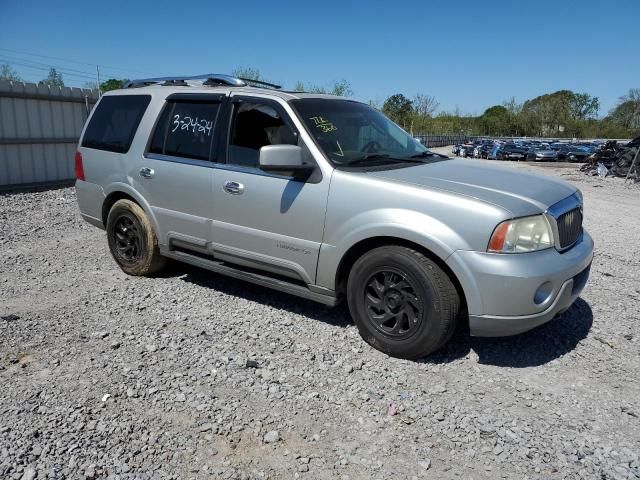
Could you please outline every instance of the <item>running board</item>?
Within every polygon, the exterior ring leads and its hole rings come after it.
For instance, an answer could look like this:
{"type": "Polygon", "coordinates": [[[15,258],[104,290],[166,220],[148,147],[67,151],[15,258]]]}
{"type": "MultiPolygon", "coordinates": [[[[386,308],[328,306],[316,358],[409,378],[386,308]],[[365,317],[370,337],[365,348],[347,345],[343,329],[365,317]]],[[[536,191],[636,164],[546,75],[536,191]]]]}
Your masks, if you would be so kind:
{"type": "Polygon", "coordinates": [[[218,273],[297,296],[330,306],[334,306],[339,303],[336,296],[313,291],[304,285],[294,283],[271,277],[269,275],[247,271],[219,261],[195,255],[180,250],[162,251],[164,256],[218,273]]]}

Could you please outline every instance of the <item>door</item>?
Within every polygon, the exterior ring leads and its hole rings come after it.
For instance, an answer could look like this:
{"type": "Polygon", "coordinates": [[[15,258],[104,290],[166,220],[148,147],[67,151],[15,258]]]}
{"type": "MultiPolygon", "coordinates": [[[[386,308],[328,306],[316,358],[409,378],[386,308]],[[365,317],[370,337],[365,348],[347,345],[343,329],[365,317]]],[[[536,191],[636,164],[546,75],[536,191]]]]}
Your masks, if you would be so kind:
{"type": "Polygon", "coordinates": [[[171,248],[179,247],[205,252],[208,244],[211,240],[211,225],[213,213],[213,198],[212,187],[214,172],[211,158],[214,151],[216,132],[215,127],[223,95],[174,94],[169,97],[157,122],[137,176],[141,190],[150,204],[159,226],[159,241],[171,248]]]}
{"type": "Polygon", "coordinates": [[[305,163],[315,163],[285,109],[275,100],[250,97],[236,96],[231,98],[229,127],[223,155],[224,164],[217,164],[214,172],[213,193],[214,204],[213,241],[214,256],[226,261],[275,273],[300,280],[307,284],[315,283],[316,266],[323,234],[329,177],[323,177],[319,169],[305,182],[287,176],[268,174],[259,169],[259,150],[262,146],[280,144],[293,144],[302,146],[305,163]]]}

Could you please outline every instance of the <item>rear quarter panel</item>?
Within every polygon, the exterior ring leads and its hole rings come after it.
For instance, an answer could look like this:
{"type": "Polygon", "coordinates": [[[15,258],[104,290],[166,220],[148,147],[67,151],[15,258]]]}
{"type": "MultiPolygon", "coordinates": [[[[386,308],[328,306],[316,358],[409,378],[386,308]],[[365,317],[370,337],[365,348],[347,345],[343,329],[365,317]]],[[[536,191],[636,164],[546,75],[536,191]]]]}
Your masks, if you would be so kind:
{"type": "MultiPolygon", "coordinates": [[[[142,155],[146,147],[147,141],[156,119],[167,95],[156,92],[142,92],[132,89],[115,91],[111,94],[124,95],[132,95],[149,94],[152,98],[139,124],[130,148],[128,152],[119,153],[83,147],[82,143],[86,129],[98,107],[100,102],[96,104],[83,129],[78,148],[82,155],[85,178],[84,183],[77,182],[76,187],[78,194],[78,203],[81,213],[88,216],[100,218],[102,214],[102,206],[105,199],[111,194],[117,192],[125,193],[135,199],[146,212],[156,231],[158,226],[157,222],[148,204],[136,189],[137,178],[136,173],[142,164],[142,155]]],[[[106,93],[101,99],[111,95],[106,93]]]]}

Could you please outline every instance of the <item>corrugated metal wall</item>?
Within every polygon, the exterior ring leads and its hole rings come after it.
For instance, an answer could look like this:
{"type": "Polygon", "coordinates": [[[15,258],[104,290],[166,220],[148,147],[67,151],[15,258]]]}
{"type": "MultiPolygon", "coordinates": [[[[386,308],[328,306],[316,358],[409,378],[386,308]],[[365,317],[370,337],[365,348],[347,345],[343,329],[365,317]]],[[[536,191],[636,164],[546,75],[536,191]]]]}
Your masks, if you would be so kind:
{"type": "Polygon", "coordinates": [[[78,139],[90,108],[97,102],[97,92],[78,88],[40,86],[30,83],[0,81],[0,189],[59,182],[74,178],[74,154],[78,139]]]}

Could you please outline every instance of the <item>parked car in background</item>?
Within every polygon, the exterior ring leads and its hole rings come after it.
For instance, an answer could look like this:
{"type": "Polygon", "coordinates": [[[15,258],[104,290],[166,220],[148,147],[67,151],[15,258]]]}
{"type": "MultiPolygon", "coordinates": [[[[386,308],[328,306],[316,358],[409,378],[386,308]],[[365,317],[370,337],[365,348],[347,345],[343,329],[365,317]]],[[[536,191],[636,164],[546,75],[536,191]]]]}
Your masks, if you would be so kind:
{"type": "Polygon", "coordinates": [[[557,156],[558,160],[562,161],[575,162],[585,162],[590,153],[579,147],[571,144],[565,144],[560,146],[557,150],[557,156]]]}
{"type": "Polygon", "coordinates": [[[528,149],[525,148],[514,143],[507,143],[498,151],[497,155],[497,159],[504,160],[526,160],[528,149]]]}
{"type": "Polygon", "coordinates": [[[463,156],[469,158],[474,158],[475,154],[476,148],[477,147],[472,144],[467,144],[463,145],[463,156]]]}
{"type": "Polygon", "coordinates": [[[480,158],[486,159],[488,158],[490,153],[494,146],[494,142],[484,142],[479,148],[480,158]]]}
{"type": "Polygon", "coordinates": [[[543,147],[532,147],[527,154],[527,160],[536,161],[557,161],[558,157],[558,152],[548,147],[543,147]]]}

